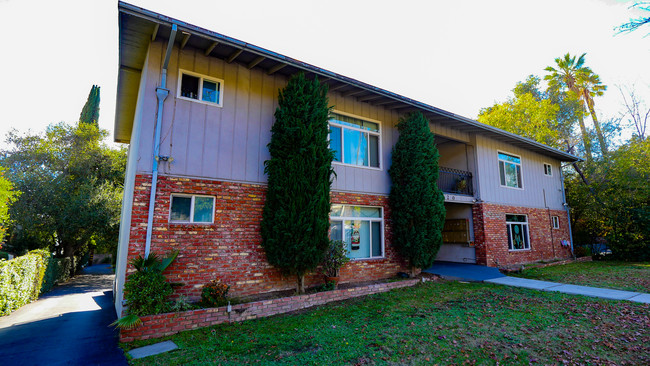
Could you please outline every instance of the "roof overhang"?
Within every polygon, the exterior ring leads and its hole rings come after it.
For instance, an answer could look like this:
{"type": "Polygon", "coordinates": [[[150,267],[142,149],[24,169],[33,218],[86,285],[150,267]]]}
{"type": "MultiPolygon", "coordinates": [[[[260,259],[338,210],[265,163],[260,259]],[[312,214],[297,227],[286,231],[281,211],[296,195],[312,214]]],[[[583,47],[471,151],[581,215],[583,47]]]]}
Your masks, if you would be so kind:
{"type": "Polygon", "coordinates": [[[280,74],[288,77],[302,71],[308,79],[317,77],[320,81],[328,84],[330,91],[336,91],[347,97],[354,97],[359,101],[397,111],[401,114],[419,110],[432,122],[470,133],[476,133],[500,141],[564,161],[574,162],[582,160],[573,155],[517,135],[391,92],[262,48],[218,33],[123,2],[119,2],[119,67],[114,141],[129,143],[134,116],[140,77],[149,43],[156,39],[168,39],[173,23],[179,27],[175,41],[181,48],[190,47],[202,50],[206,56],[217,57],[231,63],[236,62],[250,69],[261,69],[268,74],[280,74]]]}

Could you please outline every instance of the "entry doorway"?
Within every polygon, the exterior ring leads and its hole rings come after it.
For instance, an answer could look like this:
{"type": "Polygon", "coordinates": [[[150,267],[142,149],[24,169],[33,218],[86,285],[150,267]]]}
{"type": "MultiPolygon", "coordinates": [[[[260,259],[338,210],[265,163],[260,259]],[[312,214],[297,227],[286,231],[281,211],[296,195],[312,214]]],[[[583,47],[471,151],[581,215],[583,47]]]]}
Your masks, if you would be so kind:
{"type": "Polygon", "coordinates": [[[474,239],[472,209],[472,204],[467,204],[445,202],[446,216],[445,225],[443,229],[443,242],[435,260],[440,261],[463,263],[476,263],[476,252],[474,246],[474,239]]]}

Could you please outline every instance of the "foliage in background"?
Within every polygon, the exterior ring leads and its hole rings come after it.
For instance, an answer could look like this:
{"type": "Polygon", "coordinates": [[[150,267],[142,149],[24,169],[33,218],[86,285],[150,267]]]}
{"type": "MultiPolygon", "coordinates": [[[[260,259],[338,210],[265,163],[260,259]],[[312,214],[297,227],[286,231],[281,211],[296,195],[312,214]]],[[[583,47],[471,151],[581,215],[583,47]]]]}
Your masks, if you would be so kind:
{"type": "Polygon", "coordinates": [[[228,301],[227,296],[230,286],[217,279],[218,280],[213,280],[203,286],[201,294],[201,305],[208,307],[217,307],[226,305],[228,301]]]}
{"type": "Polygon", "coordinates": [[[610,153],[607,161],[600,161],[589,168],[588,173],[591,178],[590,185],[586,185],[574,174],[569,175],[566,180],[567,192],[567,200],[572,208],[572,218],[574,226],[574,240],[579,244],[603,243],[611,249],[613,258],[632,260],[650,260],[650,183],[650,141],[634,137],[629,141],[610,153]]]}
{"type": "Polygon", "coordinates": [[[327,86],[316,79],[312,81],[306,79],[303,74],[298,74],[290,79],[286,87],[280,90],[271,140],[268,146],[271,158],[265,162],[265,172],[268,177],[268,187],[261,226],[262,242],[269,263],[278,268],[286,275],[297,275],[297,293],[304,293],[304,275],[318,266],[321,262],[329,241],[328,235],[329,225],[331,177],[333,173],[332,162],[334,154],[329,147],[328,140],[329,130],[328,121],[330,109],[327,96],[327,86]]]}
{"type": "Polygon", "coordinates": [[[94,124],[79,123],[75,126],[61,123],[49,126],[44,134],[28,133],[21,135],[14,131],[7,134],[8,148],[0,153],[0,165],[7,169],[7,178],[11,180],[14,187],[22,193],[10,209],[12,224],[8,232],[7,246],[8,250],[19,254],[27,250],[46,247],[57,256],[71,257],[84,251],[90,245],[98,245],[101,251],[114,252],[118,235],[122,188],[127,154],[123,148],[116,149],[103,144],[108,132],[100,129],[94,124]]]}
{"type": "Polygon", "coordinates": [[[13,311],[30,302],[36,300],[41,292],[42,283],[50,254],[44,250],[37,250],[8,261],[4,260],[0,261],[0,315],[7,315],[13,311]]]}
{"type": "Polygon", "coordinates": [[[575,96],[570,95],[552,90],[540,90],[540,78],[531,74],[524,82],[518,82],[513,91],[514,97],[510,97],[506,102],[496,104],[491,107],[484,108],[479,112],[478,121],[531,139],[562,150],[566,150],[576,144],[573,130],[576,122],[584,114],[575,96]]]}
{"type": "Polygon", "coordinates": [[[84,106],[80,115],[79,122],[82,123],[93,124],[98,127],[99,112],[100,98],[100,87],[96,85],[92,85],[88,98],[84,106]]]}
{"type": "Polygon", "coordinates": [[[392,164],[389,171],[392,183],[390,194],[390,203],[393,232],[392,241],[400,254],[409,261],[411,268],[427,268],[433,263],[442,242],[442,230],[445,219],[444,197],[437,185],[439,153],[435,144],[433,133],[429,130],[429,122],[420,112],[408,114],[400,120],[397,126],[399,133],[399,138],[392,151],[392,164]]]}
{"type": "Polygon", "coordinates": [[[16,200],[20,193],[19,191],[14,190],[12,182],[5,177],[4,169],[0,167],[0,247],[4,240],[5,234],[7,230],[7,226],[10,222],[9,208],[14,201],[16,200]]]}

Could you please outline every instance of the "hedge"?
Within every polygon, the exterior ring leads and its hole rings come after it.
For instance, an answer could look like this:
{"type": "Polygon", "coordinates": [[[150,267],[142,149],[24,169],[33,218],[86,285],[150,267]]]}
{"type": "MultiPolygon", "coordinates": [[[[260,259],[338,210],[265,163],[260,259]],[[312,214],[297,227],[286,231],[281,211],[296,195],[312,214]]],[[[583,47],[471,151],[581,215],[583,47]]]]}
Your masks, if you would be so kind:
{"type": "Polygon", "coordinates": [[[25,255],[7,261],[0,259],[0,316],[6,315],[26,304],[37,299],[40,294],[49,291],[56,283],[63,282],[69,279],[73,269],[78,261],[67,258],[52,258],[49,252],[43,249],[31,251],[25,255]]]}

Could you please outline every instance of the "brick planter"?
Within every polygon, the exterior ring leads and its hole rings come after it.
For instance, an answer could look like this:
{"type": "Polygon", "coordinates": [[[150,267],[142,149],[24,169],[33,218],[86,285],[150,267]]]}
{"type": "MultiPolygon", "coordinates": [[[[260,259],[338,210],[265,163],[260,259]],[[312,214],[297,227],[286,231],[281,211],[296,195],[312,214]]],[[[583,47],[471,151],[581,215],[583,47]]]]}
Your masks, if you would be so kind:
{"type": "Polygon", "coordinates": [[[120,330],[120,342],[127,342],[162,337],[175,334],[182,331],[196,329],[223,323],[234,322],[266,317],[342,300],[389,291],[393,289],[412,286],[421,281],[420,279],[411,279],[401,281],[369,285],[346,289],[342,289],[305,295],[258,301],[243,304],[233,305],[231,313],[227,313],[227,307],[201,309],[182,312],[161,314],[141,317],[142,325],[136,329],[126,330],[120,330]]]}

